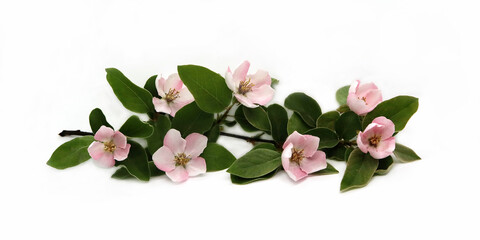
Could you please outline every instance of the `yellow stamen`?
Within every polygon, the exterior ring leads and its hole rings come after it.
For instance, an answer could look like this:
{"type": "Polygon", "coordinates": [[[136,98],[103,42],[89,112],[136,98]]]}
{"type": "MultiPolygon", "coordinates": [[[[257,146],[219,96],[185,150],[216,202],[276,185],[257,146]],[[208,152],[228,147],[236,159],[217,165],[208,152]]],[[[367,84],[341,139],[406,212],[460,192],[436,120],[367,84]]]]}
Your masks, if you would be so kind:
{"type": "Polygon", "coordinates": [[[174,161],[176,162],[176,166],[184,166],[192,159],[184,153],[179,153],[181,154],[176,155],[174,161]]]}
{"type": "Polygon", "coordinates": [[[104,145],[104,150],[108,152],[113,153],[116,149],[116,145],[112,142],[114,141],[108,141],[110,142],[105,142],[104,145]]]}
{"type": "Polygon", "coordinates": [[[172,88],[170,89],[169,89],[168,93],[166,93],[165,99],[167,102],[171,102],[178,98],[179,96],[179,91],[175,90],[177,89],[172,88]]]}
{"type": "Polygon", "coordinates": [[[290,160],[292,162],[296,162],[294,163],[300,164],[301,160],[302,161],[304,157],[304,149],[299,149],[293,148],[292,150],[292,154],[290,160]]]}
{"type": "Polygon", "coordinates": [[[369,142],[371,146],[378,147],[376,146],[380,143],[381,139],[381,136],[374,135],[373,137],[369,138],[369,142]]]}
{"type": "Polygon", "coordinates": [[[255,84],[251,83],[251,79],[249,77],[248,79],[241,81],[238,89],[238,93],[243,95],[250,91],[251,89],[254,85],[255,84]]]}

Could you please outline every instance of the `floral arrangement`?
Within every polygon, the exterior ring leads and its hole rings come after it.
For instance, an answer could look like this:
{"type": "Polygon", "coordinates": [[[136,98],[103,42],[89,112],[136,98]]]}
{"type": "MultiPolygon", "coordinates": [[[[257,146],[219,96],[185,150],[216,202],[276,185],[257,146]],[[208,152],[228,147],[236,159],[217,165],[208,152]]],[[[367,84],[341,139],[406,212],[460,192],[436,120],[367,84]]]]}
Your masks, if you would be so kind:
{"type": "Polygon", "coordinates": [[[324,112],[313,98],[301,92],[293,93],[286,98],[283,106],[276,104],[267,105],[273,98],[278,80],[271,78],[268,72],[260,70],[253,74],[248,73],[250,63],[246,61],[232,72],[229,67],[224,77],[204,67],[193,65],[178,66],[178,72],[165,78],[156,75],[149,78],[143,88],[134,84],[118,70],[113,68],[106,69],[106,78],[118,99],[127,110],[149,116],[149,121],[142,121],[137,115],[131,116],[117,131],[109,124],[102,111],[96,107],[90,114],[89,119],[92,132],[63,130],[59,136],[78,136],[58,147],[47,162],[49,166],[59,169],[69,168],[91,159],[100,167],[119,167],[112,177],[118,179],[134,178],[146,182],[152,177],[164,175],[174,182],[183,182],[192,177],[209,172],[227,169],[233,184],[246,184],[271,178],[279,171],[285,171],[294,182],[310,176],[339,173],[326,159],[345,161],[347,166],[339,190],[344,191],[365,186],[374,175],[387,174],[393,163],[414,161],[421,159],[413,150],[396,142],[395,137],[406,125],[408,121],[418,108],[418,99],[410,96],[398,96],[384,101],[381,92],[374,83],[364,83],[358,80],[336,91],[336,98],[341,107],[333,111],[324,112]],[[238,159],[224,147],[216,143],[219,136],[224,136],[243,139],[253,144],[252,149],[238,159]],[[227,133],[227,128],[238,124],[250,136],[227,133]]]}

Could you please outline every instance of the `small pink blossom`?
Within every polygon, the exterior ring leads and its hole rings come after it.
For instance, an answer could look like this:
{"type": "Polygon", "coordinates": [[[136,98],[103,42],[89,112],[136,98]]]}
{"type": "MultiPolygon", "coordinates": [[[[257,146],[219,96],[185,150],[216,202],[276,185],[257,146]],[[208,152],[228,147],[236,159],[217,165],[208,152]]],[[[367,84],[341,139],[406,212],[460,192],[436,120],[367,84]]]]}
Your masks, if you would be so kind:
{"type": "Polygon", "coordinates": [[[357,114],[362,116],[373,110],[382,100],[382,96],[381,92],[374,83],[361,83],[359,79],[350,85],[349,92],[347,99],[347,104],[350,109],[357,114]]]}
{"type": "Polygon", "coordinates": [[[198,156],[203,152],[207,145],[207,137],[197,133],[193,133],[189,135],[184,139],[181,136],[180,132],[175,129],[170,129],[166,134],[164,138],[164,145],[153,154],[152,158],[157,168],[165,172],[170,179],[175,182],[185,182],[189,177],[198,175],[206,172],[206,164],[205,159],[198,156]]]}
{"type": "Polygon", "coordinates": [[[258,107],[260,105],[265,105],[272,100],[275,90],[271,86],[271,78],[267,71],[259,70],[253,75],[247,75],[250,64],[248,61],[245,61],[232,73],[229,67],[225,77],[227,86],[233,91],[236,98],[241,104],[247,107],[252,108],[258,107]]]}
{"type": "Polygon", "coordinates": [[[394,123],[390,120],[384,117],[376,117],[367,127],[363,132],[359,132],[357,139],[357,144],[360,150],[365,153],[370,153],[371,156],[376,159],[382,159],[392,154],[395,149],[395,139],[393,135],[395,131],[395,127],[394,123]]]}
{"type": "Polygon", "coordinates": [[[305,178],[308,174],[327,168],[326,155],[323,151],[317,150],[319,143],[319,137],[308,135],[302,135],[295,131],[287,138],[283,146],[283,151],[281,156],[283,168],[291,178],[295,181],[305,178]]]}
{"type": "Polygon", "coordinates": [[[156,111],[165,113],[169,114],[174,117],[177,111],[186,105],[194,101],[193,97],[189,90],[185,87],[184,87],[179,75],[175,73],[170,75],[166,80],[162,77],[157,77],[156,86],[158,93],[162,98],[161,99],[154,97],[153,99],[153,103],[156,111]]]}
{"type": "Polygon", "coordinates": [[[100,166],[105,167],[113,167],[115,164],[115,159],[118,161],[122,161],[126,159],[128,155],[131,145],[127,143],[127,139],[125,135],[118,131],[115,131],[111,128],[105,126],[101,126],[99,130],[95,133],[94,137],[95,141],[89,146],[88,151],[90,155],[100,166]]]}

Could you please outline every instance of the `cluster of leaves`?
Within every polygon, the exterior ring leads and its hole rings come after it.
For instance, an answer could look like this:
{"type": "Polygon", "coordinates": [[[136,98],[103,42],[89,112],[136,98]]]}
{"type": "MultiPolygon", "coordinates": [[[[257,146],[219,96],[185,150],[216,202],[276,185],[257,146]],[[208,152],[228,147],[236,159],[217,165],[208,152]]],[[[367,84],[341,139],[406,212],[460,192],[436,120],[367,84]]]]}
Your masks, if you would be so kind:
{"type": "MultiPolygon", "coordinates": [[[[106,69],[108,82],[124,107],[133,112],[146,115],[150,118],[146,123],[135,115],[130,117],[118,130],[128,137],[131,148],[127,160],[115,162],[120,167],[111,177],[119,179],[136,178],[146,182],[152,177],[165,174],[156,168],[152,161],[151,155],[163,145],[163,139],[167,131],[172,128],[179,130],[184,138],[194,132],[207,135],[209,143],[201,156],[206,160],[207,171],[217,171],[227,169],[231,176],[231,181],[236,184],[245,184],[271,178],[282,169],[281,158],[282,146],[289,134],[295,131],[319,137],[320,141],[318,149],[326,152],[327,158],[347,162],[347,168],[341,184],[341,191],[365,186],[374,174],[386,174],[395,160],[407,162],[420,159],[412,150],[398,143],[394,154],[395,158],[375,159],[357,149],[354,141],[358,132],[363,130],[375,117],[384,116],[395,122],[396,132],[401,131],[418,107],[418,99],[407,96],[400,96],[383,102],[363,118],[349,110],[345,104],[349,87],[338,89],[336,97],[341,106],[337,110],[323,113],[318,103],[308,95],[299,92],[289,95],[284,102],[284,106],[277,104],[255,108],[248,108],[238,104],[233,97],[222,76],[204,67],[193,65],[177,66],[180,77],[194,97],[195,101],[180,109],[174,117],[156,112],[152,103],[152,97],[159,97],[155,85],[156,75],[149,78],[143,88],[136,85],[117,69],[106,69]],[[246,138],[255,145],[249,152],[237,159],[224,147],[216,143],[225,126],[231,127],[237,123],[244,131],[256,136],[246,138]],[[138,143],[137,139],[145,139],[147,143],[145,147],[138,143]],[[260,136],[271,136],[266,139],[260,136]],[[229,111],[235,111],[232,116],[229,111]]],[[[90,159],[87,149],[94,140],[92,136],[82,136],[65,143],[54,152],[47,164],[58,169],[72,167],[90,159]]],[[[89,118],[93,134],[103,125],[113,128],[107,121],[101,110],[97,108],[92,111],[89,118]]],[[[331,164],[327,168],[315,173],[316,175],[339,173],[331,164]]],[[[279,82],[273,78],[274,83],[279,82]]]]}

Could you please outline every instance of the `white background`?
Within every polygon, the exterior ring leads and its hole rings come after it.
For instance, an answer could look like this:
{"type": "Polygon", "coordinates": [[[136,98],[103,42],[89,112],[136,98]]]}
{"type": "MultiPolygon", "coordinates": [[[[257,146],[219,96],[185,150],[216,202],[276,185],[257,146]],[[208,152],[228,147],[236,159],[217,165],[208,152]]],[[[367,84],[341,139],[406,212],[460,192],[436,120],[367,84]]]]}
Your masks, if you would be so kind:
{"type": "MultiPolygon", "coordinates": [[[[289,4],[278,1],[50,1],[2,1],[0,5],[0,104],[1,108],[0,239],[188,239],[268,239],[272,238],[365,239],[479,239],[479,124],[478,115],[480,67],[480,6],[474,1],[295,1],[289,4]],[[376,177],[363,189],[340,193],[339,186],[345,167],[343,162],[330,161],[341,173],[336,175],[311,177],[299,183],[293,183],[284,172],[270,180],[245,186],[233,185],[224,171],[193,178],[182,184],[174,184],[165,177],[154,178],[148,183],[110,179],[114,169],[100,169],[90,161],[62,172],[44,164],[56,148],[66,140],[55,135],[63,129],[89,130],[88,115],[95,106],[103,109],[112,125],[119,127],[131,114],[121,106],[106,82],[104,68],[117,67],[140,86],[153,74],[168,75],[176,71],[176,65],[199,64],[221,73],[229,66],[234,68],[247,58],[252,64],[251,72],[263,68],[280,80],[274,102],[281,103],[290,92],[303,91],[317,99],[325,112],[337,107],[334,96],[336,89],[357,79],[375,82],[382,90],[385,99],[404,94],[420,97],[420,108],[396,140],[413,148],[424,160],[396,165],[387,176],[376,177]]],[[[238,157],[250,149],[248,143],[222,137],[219,141],[238,157]]]]}

